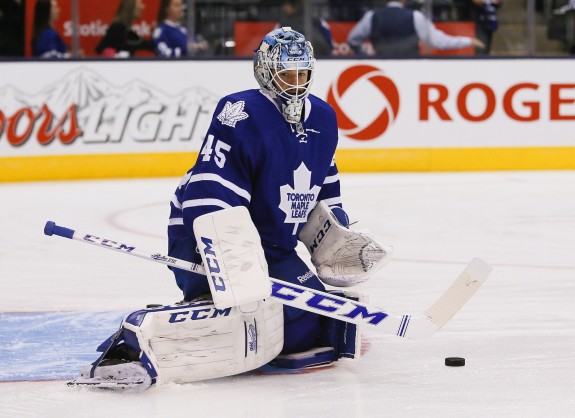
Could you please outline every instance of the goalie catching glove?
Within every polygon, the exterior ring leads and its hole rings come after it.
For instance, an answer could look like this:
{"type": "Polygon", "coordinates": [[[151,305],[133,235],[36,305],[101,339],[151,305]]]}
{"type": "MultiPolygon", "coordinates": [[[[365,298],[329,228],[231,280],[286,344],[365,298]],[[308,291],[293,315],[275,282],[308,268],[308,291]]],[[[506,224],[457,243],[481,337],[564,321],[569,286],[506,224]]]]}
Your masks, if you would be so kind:
{"type": "Polygon", "coordinates": [[[299,238],[306,246],[311,255],[311,260],[316,268],[318,277],[326,284],[338,287],[348,287],[364,282],[390,261],[393,249],[389,246],[380,243],[371,235],[344,227],[325,202],[320,201],[309,215],[307,222],[299,234],[299,238]]]}

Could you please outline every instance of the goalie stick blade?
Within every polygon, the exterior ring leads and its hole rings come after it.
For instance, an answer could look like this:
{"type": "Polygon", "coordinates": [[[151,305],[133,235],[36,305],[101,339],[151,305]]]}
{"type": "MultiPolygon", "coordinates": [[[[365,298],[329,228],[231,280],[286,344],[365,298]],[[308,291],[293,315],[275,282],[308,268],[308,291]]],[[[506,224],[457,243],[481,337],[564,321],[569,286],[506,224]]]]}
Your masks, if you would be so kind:
{"type": "Polygon", "coordinates": [[[420,332],[425,334],[425,328],[429,328],[428,332],[432,334],[443,327],[470,299],[479,289],[486,280],[494,268],[484,261],[478,258],[474,258],[452,284],[436,302],[425,311],[425,316],[428,321],[425,327],[421,327],[420,332]]]}

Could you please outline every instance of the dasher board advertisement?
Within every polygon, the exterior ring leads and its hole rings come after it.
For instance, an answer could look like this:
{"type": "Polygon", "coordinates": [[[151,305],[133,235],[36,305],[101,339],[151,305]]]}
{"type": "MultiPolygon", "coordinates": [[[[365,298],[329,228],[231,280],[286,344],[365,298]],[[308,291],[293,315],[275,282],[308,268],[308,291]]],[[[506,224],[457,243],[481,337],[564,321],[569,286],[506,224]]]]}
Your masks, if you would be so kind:
{"type": "MultiPolygon", "coordinates": [[[[342,171],[395,171],[521,169],[574,169],[575,128],[575,61],[562,59],[446,60],[419,60],[321,60],[317,62],[312,93],[330,103],[337,113],[340,136],[337,164],[342,171]]],[[[39,178],[43,159],[48,158],[53,169],[48,178],[63,176],[97,177],[103,173],[78,174],[78,165],[84,166],[106,156],[106,176],[134,176],[151,159],[157,159],[146,175],[179,175],[184,166],[191,166],[200,148],[217,102],[228,93],[257,87],[250,61],[120,61],[116,60],[31,63],[3,62],[0,89],[0,180],[39,178]],[[6,173],[7,167],[29,168],[25,177],[6,173]]]]}

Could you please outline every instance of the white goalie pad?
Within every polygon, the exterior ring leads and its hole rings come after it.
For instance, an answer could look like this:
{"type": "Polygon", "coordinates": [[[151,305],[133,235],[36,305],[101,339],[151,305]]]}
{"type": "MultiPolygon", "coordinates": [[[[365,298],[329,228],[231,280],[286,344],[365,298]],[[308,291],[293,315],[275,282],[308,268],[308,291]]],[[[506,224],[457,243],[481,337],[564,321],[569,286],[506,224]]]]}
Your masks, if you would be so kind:
{"type": "Polygon", "coordinates": [[[271,295],[271,283],[268,276],[268,269],[261,243],[261,239],[257,230],[251,219],[247,208],[240,206],[206,214],[195,219],[193,227],[198,246],[204,265],[214,304],[220,309],[247,304],[264,299],[271,295]]]}
{"type": "Polygon", "coordinates": [[[210,301],[201,301],[180,305],[167,306],[157,309],[137,311],[127,317],[122,325],[124,329],[133,333],[142,352],[139,358],[147,360],[150,364],[145,365],[148,370],[156,370],[156,384],[172,382],[183,383],[234,375],[255,369],[269,362],[279,354],[283,346],[283,309],[281,304],[271,301],[261,301],[256,312],[249,314],[243,314],[238,307],[219,309],[210,301]]]}
{"type": "Polygon", "coordinates": [[[348,287],[364,282],[390,261],[393,251],[392,247],[379,242],[369,234],[352,230],[342,226],[324,201],[320,201],[309,215],[307,222],[300,232],[299,238],[306,246],[311,255],[312,262],[316,268],[318,276],[324,283],[339,287],[348,287]]]}

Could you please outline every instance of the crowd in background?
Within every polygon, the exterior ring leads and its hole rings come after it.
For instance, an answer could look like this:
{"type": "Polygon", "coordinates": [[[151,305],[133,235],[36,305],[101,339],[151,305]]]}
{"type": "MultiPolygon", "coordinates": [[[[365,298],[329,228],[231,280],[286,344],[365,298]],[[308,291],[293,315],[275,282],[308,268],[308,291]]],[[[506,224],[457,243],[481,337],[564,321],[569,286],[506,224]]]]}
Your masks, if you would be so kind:
{"type": "MultiPolygon", "coordinates": [[[[416,56],[420,42],[433,48],[446,49],[473,47],[476,54],[490,54],[493,36],[499,25],[497,14],[503,0],[322,0],[318,2],[322,7],[312,9],[311,25],[306,26],[304,0],[255,0],[240,2],[195,1],[194,18],[189,20],[185,0],[160,0],[156,14],[154,29],[150,37],[142,37],[132,27],[147,6],[146,0],[118,0],[116,13],[93,51],[76,50],[76,57],[91,56],[125,58],[133,56],[137,51],[148,51],[151,55],[173,58],[202,55],[215,56],[233,54],[233,20],[256,21],[275,21],[277,26],[290,26],[305,34],[306,29],[311,30],[316,56],[338,55],[328,22],[356,22],[347,40],[349,54],[373,54],[381,56],[416,56]],[[475,35],[467,37],[447,35],[435,27],[436,22],[475,22],[475,35]],[[190,20],[194,31],[189,35],[190,20]]],[[[0,5],[0,57],[22,57],[26,55],[25,20],[25,2],[34,2],[33,26],[30,55],[41,58],[67,58],[71,56],[71,46],[65,43],[55,25],[60,17],[60,3],[68,0],[1,0],[0,5]]]]}

